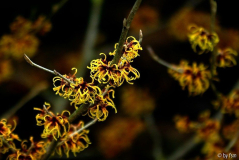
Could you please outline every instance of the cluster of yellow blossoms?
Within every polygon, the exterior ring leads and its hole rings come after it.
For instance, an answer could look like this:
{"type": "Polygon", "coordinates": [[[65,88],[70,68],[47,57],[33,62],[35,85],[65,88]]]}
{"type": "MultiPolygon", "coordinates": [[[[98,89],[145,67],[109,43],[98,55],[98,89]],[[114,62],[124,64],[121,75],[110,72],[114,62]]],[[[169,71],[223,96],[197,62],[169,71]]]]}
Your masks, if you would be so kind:
{"type": "Polygon", "coordinates": [[[77,125],[71,125],[69,131],[62,136],[61,138],[61,142],[57,144],[56,153],[62,156],[62,149],[68,158],[70,150],[76,157],[76,153],[78,153],[82,151],[86,148],[87,148],[90,143],[91,145],[91,143],[87,135],[89,132],[89,130],[81,130],[84,126],[84,122],[80,121],[77,125]]]}
{"type": "MultiPolygon", "coordinates": [[[[202,63],[198,65],[194,62],[191,67],[189,66],[187,61],[182,60],[178,66],[173,66],[168,70],[169,74],[170,74],[179,82],[184,90],[186,86],[187,87],[190,94],[191,95],[198,95],[203,93],[209,88],[210,84],[210,80],[216,78],[214,77],[217,73],[215,66],[211,71],[207,70],[207,66],[206,68],[202,63]]],[[[224,49],[215,49],[215,47],[219,41],[219,39],[216,33],[211,33],[204,29],[204,28],[196,26],[197,25],[190,25],[189,28],[190,32],[188,36],[190,42],[194,51],[195,52],[199,52],[197,53],[201,54],[205,52],[211,52],[215,50],[215,63],[210,65],[221,67],[231,67],[237,64],[235,57],[236,55],[237,57],[237,52],[234,50],[228,47],[224,49]]]]}
{"type": "Polygon", "coordinates": [[[61,132],[62,127],[65,134],[67,131],[68,133],[70,124],[69,125],[68,117],[64,115],[64,113],[68,113],[70,116],[70,112],[68,111],[63,111],[62,114],[57,114],[56,116],[53,112],[49,111],[50,105],[49,103],[45,103],[45,105],[43,105],[43,109],[38,108],[34,108],[34,110],[37,110],[41,112],[42,113],[37,114],[36,119],[38,127],[39,126],[44,126],[44,128],[43,132],[42,137],[45,137],[44,138],[50,135],[52,135],[57,141],[57,138],[61,137],[62,133],[61,132]]]}
{"type": "Polygon", "coordinates": [[[11,150],[13,153],[8,156],[7,159],[10,160],[26,160],[24,159],[31,160],[39,160],[44,153],[45,155],[45,144],[43,141],[35,142],[33,141],[33,137],[30,137],[30,140],[31,144],[28,148],[26,144],[27,140],[23,140],[21,143],[21,149],[16,148],[14,141],[15,140],[21,141],[21,139],[16,134],[12,133],[14,130],[16,126],[16,123],[14,127],[12,125],[8,124],[7,125],[7,120],[3,119],[0,122],[0,153],[4,153],[3,154],[11,150]]]}
{"type": "Polygon", "coordinates": [[[70,124],[68,120],[68,116],[64,115],[64,113],[66,113],[70,114],[69,111],[63,111],[62,114],[56,114],[56,116],[53,112],[49,111],[50,105],[51,104],[46,103],[44,104],[43,109],[37,108],[33,108],[41,112],[36,116],[37,125],[40,126],[44,126],[44,128],[43,132],[41,136],[43,138],[47,138],[47,141],[43,143],[45,147],[48,146],[55,138],[55,140],[60,139],[60,140],[55,151],[61,156],[62,156],[62,149],[68,158],[69,156],[69,152],[71,151],[75,154],[87,148],[90,143],[90,141],[87,135],[90,131],[83,129],[84,125],[85,124],[81,121],[76,125],[70,124]]]}
{"type": "MultiPolygon", "coordinates": [[[[73,103],[77,110],[79,105],[87,103],[91,103],[91,107],[88,110],[88,115],[92,118],[96,118],[100,121],[104,121],[108,116],[108,112],[107,107],[110,106],[117,112],[115,105],[110,97],[110,92],[113,93],[111,97],[114,97],[114,90],[111,89],[109,90],[110,87],[117,87],[122,85],[125,80],[130,84],[133,84],[132,81],[140,77],[139,71],[131,66],[130,62],[133,62],[133,59],[139,56],[138,50],[142,50],[138,41],[133,37],[128,37],[125,42],[123,48],[123,53],[121,58],[118,64],[112,64],[111,65],[112,61],[107,61],[107,56],[103,53],[100,53],[104,55],[104,59],[100,59],[92,60],[89,67],[92,80],[92,82],[90,83],[85,82],[82,77],[78,78],[76,76],[77,71],[76,67],[71,69],[75,71],[73,75],[64,75],[65,79],[61,77],[57,76],[53,78],[53,82],[54,86],[53,90],[60,96],[70,100],[72,105],[73,103]],[[94,81],[98,81],[100,83],[107,84],[105,89],[103,91],[96,85],[94,81]],[[65,80],[68,79],[69,81],[65,80]]],[[[115,55],[118,44],[115,44],[115,48],[114,52],[108,53],[112,56],[115,55]]]]}
{"type": "Polygon", "coordinates": [[[182,60],[179,65],[180,66],[175,67],[175,70],[171,69],[168,70],[169,74],[170,74],[177,80],[178,80],[183,89],[185,89],[185,87],[187,87],[190,94],[194,95],[198,95],[204,93],[209,87],[209,81],[211,77],[211,74],[209,70],[206,70],[206,67],[202,64],[197,65],[195,62],[194,62],[192,66],[188,65],[188,62],[183,60],[182,60]]]}
{"type": "Polygon", "coordinates": [[[63,97],[70,100],[72,105],[74,103],[77,109],[77,106],[83,103],[89,102],[90,103],[94,103],[95,97],[96,95],[100,95],[102,94],[101,90],[97,85],[96,87],[92,81],[92,83],[88,83],[84,81],[82,77],[78,78],[76,78],[75,74],[77,73],[77,69],[76,68],[72,68],[72,70],[76,70],[75,71],[73,75],[64,75],[64,77],[68,79],[73,83],[70,83],[58,76],[54,77],[53,79],[53,83],[54,87],[53,90],[57,92],[55,93],[60,95],[59,96],[63,97]]]}
{"type": "MultiPolygon", "coordinates": [[[[13,148],[14,149],[16,148],[15,145],[13,141],[14,139],[20,141],[21,141],[17,134],[12,133],[14,130],[16,126],[16,123],[14,127],[12,125],[8,124],[7,125],[7,121],[6,119],[2,119],[0,122],[0,153],[4,153],[3,154],[9,151],[9,149],[13,148]],[[8,145],[5,144],[7,143],[8,145]]],[[[15,124],[15,121],[14,122],[15,124]]]]}
{"type": "MultiPolygon", "coordinates": [[[[142,50],[142,49],[138,41],[133,37],[128,37],[125,43],[124,44],[123,53],[121,58],[118,64],[113,64],[112,66],[112,61],[107,61],[107,58],[105,54],[101,53],[105,56],[104,59],[99,59],[93,60],[91,61],[89,69],[91,69],[91,77],[96,80],[100,83],[107,84],[105,83],[110,83],[110,86],[114,87],[118,87],[122,85],[125,79],[129,84],[134,84],[130,81],[132,81],[140,77],[140,75],[137,69],[133,68],[130,63],[134,61],[132,60],[138,56],[139,56],[138,51],[138,50],[142,50]]],[[[115,48],[114,52],[110,52],[109,55],[115,55],[118,44],[115,44],[115,48]]]]}
{"type": "Polygon", "coordinates": [[[26,147],[28,146],[25,144],[27,141],[27,140],[22,141],[21,146],[21,151],[19,150],[17,150],[13,153],[8,156],[8,160],[39,160],[42,156],[42,155],[46,153],[45,147],[45,143],[42,141],[38,142],[34,142],[33,139],[33,137],[30,137],[30,141],[31,143],[30,147],[26,147]]]}
{"type": "MultiPolygon", "coordinates": [[[[217,34],[213,32],[214,33],[209,33],[208,31],[201,27],[199,27],[195,25],[191,25],[190,27],[189,25],[190,34],[189,32],[188,37],[194,51],[194,52],[198,52],[200,54],[201,54],[208,51],[212,52],[219,41],[219,38],[217,34]]],[[[237,64],[235,58],[236,55],[237,57],[237,52],[234,50],[228,47],[223,46],[225,47],[217,49],[216,50],[216,66],[221,67],[231,67],[237,64]]]]}

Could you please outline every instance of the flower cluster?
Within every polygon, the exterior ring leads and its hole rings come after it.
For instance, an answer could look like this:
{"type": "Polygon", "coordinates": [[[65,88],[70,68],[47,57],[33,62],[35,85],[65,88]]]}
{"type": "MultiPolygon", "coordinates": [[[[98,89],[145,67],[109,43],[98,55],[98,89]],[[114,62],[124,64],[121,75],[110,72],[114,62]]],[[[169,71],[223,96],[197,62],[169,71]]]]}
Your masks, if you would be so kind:
{"type": "Polygon", "coordinates": [[[12,133],[14,130],[16,126],[16,124],[14,120],[15,126],[13,126],[9,124],[7,124],[7,120],[6,119],[2,119],[0,122],[0,153],[4,153],[3,154],[9,151],[9,149],[12,149],[16,150],[15,143],[13,141],[14,139],[20,141],[21,141],[17,134],[12,133]]]}
{"type": "Polygon", "coordinates": [[[39,45],[39,41],[37,37],[36,38],[36,33],[38,33],[42,35],[50,31],[51,27],[51,23],[43,16],[39,16],[34,23],[20,16],[18,16],[15,20],[10,26],[11,34],[5,35],[2,36],[0,40],[0,53],[5,55],[9,57],[10,56],[11,56],[15,59],[20,59],[24,53],[28,55],[29,57],[33,56],[36,52],[39,45]]]}
{"type": "Polygon", "coordinates": [[[62,156],[62,149],[68,158],[70,150],[76,157],[76,153],[78,153],[82,151],[86,148],[87,148],[90,143],[91,145],[91,143],[87,135],[89,132],[89,130],[82,130],[82,129],[84,126],[84,122],[80,121],[77,125],[71,125],[70,128],[69,132],[66,133],[62,136],[60,144],[59,142],[56,149],[56,153],[62,156]]]}
{"type": "Polygon", "coordinates": [[[71,102],[71,104],[74,104],[77,109],[77,106],[83,103],[90,102],[90,103],[94,103],[96,95],[102,95],[101,90],[97,85],[96,87],[92,81],[92,83],[88,83],[84,81],[82,77],[78,78],[76,78],[75,74],[77,73],[77,69],[76,68],[72,68],[72,70],[75,70],[75,73],[72,75],[64,75],[64,77],[68,79],[73,83],[70,83],[64,79],[58,76],[57,76],[53,78],[53,83],[54,87],[53,90],[57,92],[55,93],[60,95],[59,96],[69,99],[71,102]]]}
{"type": "MultiPolygon", "coordinates": [[[[114,93],[114,90],[110,89],[109,91],[109,87],[114,87],[122,85],[124,81],[126,81],[131,84],[133,84],[132,81],[140,77],[139,71],[131,66],[130,62],[133,62],[133,59],[139,56],[138,51],[142,49],[138,41],[133,37],[128,37],[125,42],[123,48],[123,53],[121,58],[118,64],[110,64],[113,62],[107,60],[107,56],[103,53],[100,54],[104,55],[104,58],[93,60],[91,61],[89,69],[91,69],[91,74],[92,82],[90,83],[85,82],[82,77],[78,78],[76,76],[77,71],[76,67],[71,69],[75,71],[73,75],[63,75],[64,77],[57,76],[53,78],[54,91],[60,96],[70,100],[72,105],[73,103],[77,110],[78,106],[85,103],[91,103],[90,107],[87,112],[90,118],[96,118],[100,121],[104,121],[108,116],[108,112],[107,107],[110,106],[117,112],[114,104],[110,96],[110,93],[114,93]],[[94,80],[104,84],[110,84],[103,91],[97,86],[94,84],[94,80]]],[[[110,55],[114,56],[118,45],[116,43],[114,52],[110,53],[110,55]]]]}
{"type": "Polygon", "coordinates": [[[9,155],[8,158],[10,160],[39,160],[43,154],[45,154],[46,150],[45,152],[45,143],[42,141],[38,142],[34,142],[33,139],[33,137],[30,137],[31,144],[30,147],[26,147],[28,146],[25,144],[27,141],[27,140],[22,141],[21,146],[21,150],[16,150],[16,152],[13,152],[15,153],[9,155]]]}
{"type": "MultiPolygon", "coordinates": [[[[104,59],[100,59],[92,60],[90,64],[90,67],[88,67],[91,71],[91,77],[96,80],[100,83],[107,84],[105,83],[110,83],[110,86],[114,87],[118,86],[117,87],[122,85],[124,81],[126,81],[130,84],[133,84],[132,81],[140,77],[140,75],[137,69],[133,68],[130,63],[134,61],[132,60],[138,56],[139,56],[138,51],[138,50],[142,50],[142,49],[138,41],[133,37],[127,37],[126,42],[125,41],[122,53],[123,52],[122,56],[118,64],[112,64],[111,65],[112,61],[107,61],[107,59],[106,54],[100,53],[104,55],[104,59]]],[[[114,52],[110,52],[109,55],[115,55],[118,44],[115,44],[115,48],[114,52]]]]}
{"type": "Polygon", "coordinates": [[[209,51],[213,51],[214,46],[219,42],[219,39],[217,34],[215,33],[209,33],[208,31],[201,27],[195,26],[197,25],[191,25],[193,26],[189,26],[190,33],[189,33],[188,37],[194,51],[195,52],[197,52],[197,46],[199,47],[201,51],[199,53],[207,52],[209,51]]]}
{"type": "Polygon", "coordinates": [[[70,112],[65,110],[60,114],[55,115],[53,112],[49,111],[50,105],[51,104],[45,103],[45,105],[43,105],[43,109],[38,108],[34,108],[34,110],[37,110],[41,112],[36,116],[37,125],[40,126],[44,126],[44,129],[42,135],[43,138],[48,137],[46,136],[51,135],[56,139],[62,136],[61,130],[62,131],[63,128],[63,133],[67,133],[69,131],[69,127],[70,125],[68,119],[68,117],[64,115],[64,113],[68,113],[70,116],[70,112]]]}
{"type": "Polygon", "coordinates": [[[179,65],[180,66],[177,66],[175,70],[171,69],[168,70],[169,74],[170,74],[177,80],[178,80],[183,89],[186,87],[187,87],[190,94],[197,95],[204,93],[209,87],[209,81],[211,77],[211,75],[210,71],[206,70],[206,67],[202,64],[197,65],[194,61],[193,66],[189,66],[187,61],[182,60],[179,65]]]}
{"type": "Polygon", "coordinates": [[[181,132],[188,132],[193,131],[197,133],[197,139],[199,140],[203,140],[209,142],[216,142],[220,139],[219,134],[220,127],[220,122],[217,120],[211,119],[210,117],[210,113],[211,112],[207,111],[200,114],[198,121],[190,121],[190,119],[186,116],[176,116],[175,119],[176,128],[181,132]]]}
{"type": "Polygon", "coordinates": [[[112,92],[112,96],[114,99],[114,90],[113,89],[104,91],[105,92],[104,95],[98,95],[95,100],[95,103],[89,108],[87,113],[92,119],[96,118],[100,121],[104,121],[108,116],[108,112],[107,107],[110,106],[115,110],[115,113],[117,113],[117,111],[114,103],[110,97],[110,93],[112,92]]]}

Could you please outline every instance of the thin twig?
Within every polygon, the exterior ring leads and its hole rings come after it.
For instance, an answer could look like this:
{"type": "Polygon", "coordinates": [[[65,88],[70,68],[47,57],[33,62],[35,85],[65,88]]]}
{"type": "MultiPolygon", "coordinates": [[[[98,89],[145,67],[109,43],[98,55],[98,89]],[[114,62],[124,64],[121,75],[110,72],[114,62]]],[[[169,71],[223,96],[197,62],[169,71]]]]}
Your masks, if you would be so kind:
{"type": "Polygon", "coordinates": [[[122,55],[123,46],[125,42],[128,32],[129,29],[132,21],[140,5],[142,0],[137,0],[134,5],[132,9],[131,10],[130,15],[129,13],[128,18],[123,20],[123,27],[120,37],[116,51],[116,53],[111,63],[111,65],[116,64],[118,63],[122,55]]]}
{"type": "MultiPolygon", "coordinates": [[[[89,127],[97,122],[98,119],[96,118],[94,119],[88,123],[83,127],[77,130],[68,136],[67,141],[69,139],[75,135],[81,132],[89,127]]],[[[67,140],[65,140],[62,141],[57,144],[57,146],[61,146],[63,144],[65,144],[63,143],[67,140]]]]}
{"type": "Polygon", "coordinates": [[[169,63],[165,61],[158,57],[150,46],[148,46],[147,49],[150,54],[151,57],[157,62],[162,65],[175,71],[179,73],[183,73],[183,69],[180,69],[169,63]]]}
{"type": "Polygon", "coordinates": [[[74,84],[74,82],[68,79],[55,70],[51,71],[53,70],[48,69],[37,64],[31,61],[29,57],[25,54],[24,53],[24,57],[27,62],[31,65],[38,68],[51,73],[62,78],[69,83],[74,84]]]}
{"type": "Polygon", "coordinates": [[[41,82],[36,85],[38,86],[36,86],[30,90],[30,92],[26,95],[15,105],[5,113],[3,113],[0,117],[7,119],[8,119],[14,115],[20,108],[30,100],[36,96],[42,91],[48,88],[48,82],[47,84],[44,80],[44,82],[41,82]]]}

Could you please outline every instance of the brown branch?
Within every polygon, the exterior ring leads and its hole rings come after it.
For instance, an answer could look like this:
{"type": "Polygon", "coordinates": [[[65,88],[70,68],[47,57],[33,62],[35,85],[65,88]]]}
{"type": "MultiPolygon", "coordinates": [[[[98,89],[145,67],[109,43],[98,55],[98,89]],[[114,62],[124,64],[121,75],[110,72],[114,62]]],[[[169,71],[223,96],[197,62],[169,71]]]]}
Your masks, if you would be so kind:
{"type": "Polygon", "coordinates": [[[130,14],[129,14],[127,19],[124,18],[123,22],[123,26],[122,30],[118,44],[116,51],[116,53],[111,63],[111,65],[116,64],[118,63],[122,55],[123,46],[126,40],[126,39],[128,32],[129,29],[132,21],[140,5],[142,0],[137,0],[134,5],[132,9],[131,10],[130,14]]]}
{"type": "Polygon", "coordinates": [[[149,46],[148,45],[147,49],[149,53],[152,58],[153,59],[160,64],[175,71],[179,73],[183,73],[183,70],[178,68],[171,64],[158,57],[155,53],[153,49],[149,46]]]}
{"type": "Polygon", "coordinates": [[[31,61],[29,57],[25,54],[24,53],[24,57],[27,62],[31,65],[35,67],[39,68],[43,70],[51,73],[62,78],[69,83],[74,84],[74,82],[68,79],[55,70],[51,71],[53,70],[48,69],[37,64],[31,61]]]}

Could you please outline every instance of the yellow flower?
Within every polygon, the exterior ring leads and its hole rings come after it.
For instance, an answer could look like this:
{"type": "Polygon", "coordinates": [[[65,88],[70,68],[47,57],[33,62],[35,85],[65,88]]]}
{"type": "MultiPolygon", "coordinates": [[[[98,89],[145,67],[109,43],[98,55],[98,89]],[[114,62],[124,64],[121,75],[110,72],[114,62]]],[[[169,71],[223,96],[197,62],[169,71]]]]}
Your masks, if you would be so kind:
{"type": "Polygon", "coordinates": [[[190,33],[189,33],[188,37],[194,51],[195,52],[197,52],[197,45],[200,49],[199,54],[203,53],[204,52],[213,51],[214,46],[219,42],[219,38],[217,34],[215,33],[211,33],[211,35],[208,31],[201,27],[199,27],[195,25],[190,25],[192,26],[189,26],[190,33]]]}
{"type": "Polygon", "coordinates": [[[33,137],[30,137],[31,144],[30,147],[26,147],[28,146],[25,144],[27,141],[27,140],[22,141],[21,146],[21,150],[16,150],[16,152],[12,154],[7,157],[8,160],[36,160],[40,159],[43,154],[45,154],[44,142],[42,141],[38,142],[34,142],[33,139],[33,137]]]}
{"type": "Polygon", "coordinates": [[[62,156],[62,149],[68,158],[70,150],[76,157],[76,153],[78,153],[82,151],[86,148],[87,148],[90,143],[91,145],[91,143],[87,135],[89,132],[89,130],[84,130],[80,132],[79,131],[83,126],[84,128],[84,123],[85,122],[81,121],[77,124],[79,125],[71,125],[70,128],[69,132],[64,135],[61,139],[61,140],[58,144],[57,148],[56,149],[56,153],[62,156]]]}
{"type": "MultiPolygon", "coordinates": [[[[131,36],[126,39],[126,41],[123,46],[123,53],[121,59],[120,59],[118,64],[115,64],[111,65],[111,61],[107,61],[107,57],[103,52],[99,55],[103,54],[104,55],[104,59],[100,59],[92,60],[90,64],[90,67],[86,67],[91,70],[90,74],[91,74],[92,79],[96,80],[100,83],[106,84],[108,83],[113,87],[117,86],[117,87],[123,84],[123,83],[125,79],[128,83],[133,84],[131,81],[136,79],[140,77],[140,75],[137,69],[133,68],[129,63],[133,61],[134,57],[135,59],[138,55],[139,57],[138,50],[142,50],[142,49],[139,43],[134,37],[131,36]],[[131,72],[134,76],[129,75],[131,72]]],[[[115,48],[114,52],[108,54],[112,55],[115,55],[118,44],[115,44],[115,48]]]]}
{"type": "Polygon", "coordinates": [[[104,121],[108,116],[108,112],[107,107],[110,106],[115,110],[115,113],[117,113],[117,111],[115,105],[110,97],[110,92],[112,92],[114,98],[114,90],[108,90],[106,94],[104,96],[102,95],[98,95],[95,100],[95,103],[89,108],[87,114],[88,112],[89,117],[94,118],[92,119],[97,118],[99,122],[100,121],[104,121]]]}
{"type": "Polygon", "coordinates": [[[76,79],[76,83],[75,88],[73,93],[69,99],[71,102],[71,104],[74,104],[76,108],[78,108],[77,106],[83,103],[88,102],[90,103],[94,103],[95,99],[96,96],[102,94],[101,90],[98,86],[94,85],[94,82],[90,83],[85,82],[82,77],[76,79]]]}
{"type": "Polygon", "coordinates": [[[100,55],[104,55],[105,56],[104,59],[100,59],[92,60],[90,64],[90,67],[86,67],[90,69],[91,69],[91,77],[96,80],[100,83],[106,84],[107,83],[110,81],[112,81],[113,84],[117,83],[118,79],[118,77],[120,74],[118,71],[118,66],[115,64],[111,66],[111,61],[108,62],[106,59],[106,55],[104,53],[100,53],[100,55]]]}
{"type": "Polygon", "coordinates": [[[235,61],[235,56],[237,56],[237,52],[234,50],[230,48],[225,48],[227,49],[222,50],[224,49],[218,49],[218,51],[216,57],[216,63],[218,67],[231,67],[237,64],[236,59],[235,61]]]}
{"type": "Polygon", "coordinates": [[[14,126],[10,125],[12,124],[7,124],[7,120],[6,119],[2,119],[0,122],[0,153],[3,153],[4,154],[9,151],[10,147],[14,149],[16,149],[15,143],[12,141],[15,139],[19,141],[21,141],[17,134],[14,134],[13,131],[14,131],[16,127],[16,123],[14,120],[14,126]],[[4,141],[8,141],[6,142],[10,145],[6,145],[6,144],[2,142],[4,141]]]}
{"type": "Polygon", "coordinates": [[[54,87],[53,90],[57,92],[55,93],[60,95],[59,96],[69,99],[71,102],[71,104],[74,104],[77,109],[78,104],[79,105],[86,102],[94,103],[95,96],[99,94],[101,94],[101,90],[97,85],[96,87],[92,81],[92,83],[88,83],[84,81],[82,77],[77,79],[75,75],[77,71],[76,67],[71,69],[76,71],[75,72],[73,75],[64,75],[64,77],[65,77],[74,83],[75,84],[70,84],[65,80],[62,78],[58,76],[54,77],[53,79],[53,83],[54,87]]]}
{"type": "MultiPolygon", "coordinates": [[[[126,60],[130,62],[134,61],[132,59],[136,58],[138,55],[139,57],[138,50],[142,50],[142,48],[137,40],[132,36],[129,37],[127,37],[126,42],[124,44],[123,49],[123,53],[121,59],[126,60]]],[[[115,48],[114,52],[110,52],[109,55],[115,55],[118,45],[118,43],[115,44],[115,48]]]]}
{"type": "Polygon", "coordinates": [[[126,60],[122,60],[119,64],[119,70],[121,74],[121,77],[119,82],[121,82],[116,86],[120,86],[124,81],[125,80],[130,84],[134,84],[131,81],[135,80],[140,77],[140,74],[138,70],[132,67],[128,61],[126,60]],[[132,75],[129,73],[132,73],[133,76],[129,76],[132,75]]]}
{"type": "MultiPolygon", "coordinates": [[[[54,86],[53,91],[56,91],[56,94],[60,94],[58,95],[65,98],[70,98],[70,97],[73,93],[75,85],[71,84],[62,78],[58,76],[57,76],[53,78],[53,84],[54,86]]],[[[75,74],[77,73],[77,69],[76,68],[72,68],[72,70],[75,70],[74,74],[72,76],[71,74],[67,75],[62,75],[74,83],[76,83],[76,78],[75,74]]]]}
{"type": "Polygon", "coordinates": [[[31,145],[31,147],[30,152],[28,148],[29,155],[30,153],[34,158],[39,159],[40,159],[40,157],[46,153],[45,146],[45,142],[42,141],[36,142],[33,141],[33,137],[30,137],[31,145]]]}
{"type": "Polygon", "coordinates": [[[190,94],[197,95],[204,93],[209,87],[209,79],[211,78],[211,74],[210,71],[206,70],[206,67],[202,64],[197,65],[195,62],[193,63],[192,67],[188,65],[188,62],[186,61],[181,61],[178,67],[177,66],[178,71],[177,71],[170,69],[167,71],[176,79],[176,81],[177,79],[184,90],[186,86],[187,87],[190,94]],[[183,72],[180,72],[181,71],[183,72]]]}
{"type": "Polygon", "coordinates": [[[64,128],[63,133],[66,133],[69,129],[69,125],[68,117],[64,115],[64,113],[68,113],[70,116],[70,112],[65,110],[60,114],[56,113],[58,114],[56,115],[50,111],[47,110],[50,108],[50,104],[47,103],[46,102],[43,110],[39,108],[34,108],[34,110],[37,110],[42,112],[36,116],[37,124],[39,126],[45,125],[44,126],[44,128],[42,136],[45,137],[47,137],[47,135],[52,135],[56,140],[62,135],[61,132],[61,128],[64,128]],[[47,108],[45,107],[48,106],[47,108]],[[66,126],[67,124],[67,128],[66,126]]]}

